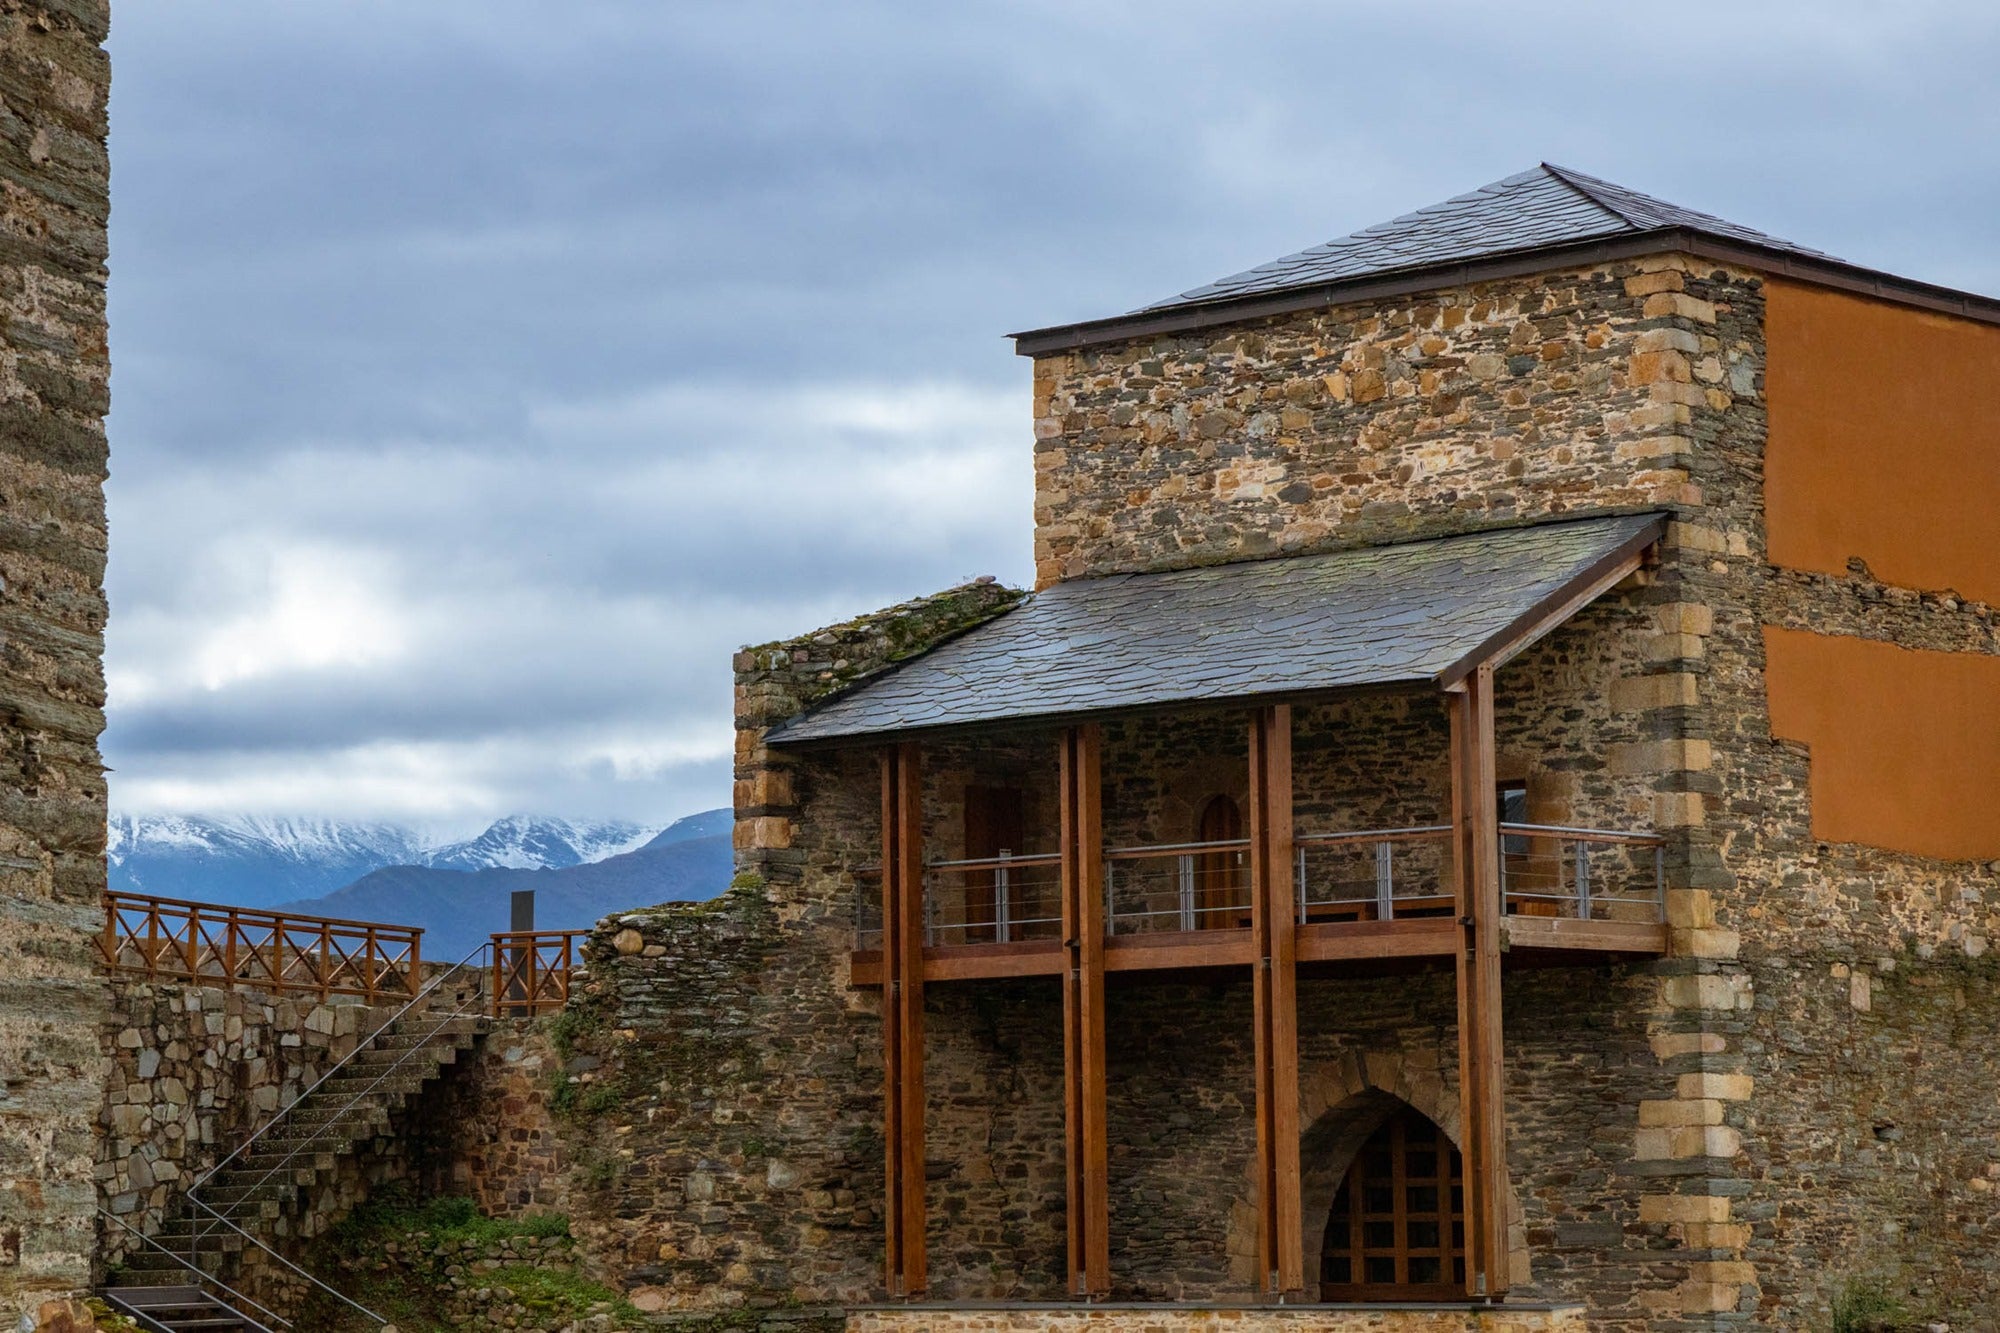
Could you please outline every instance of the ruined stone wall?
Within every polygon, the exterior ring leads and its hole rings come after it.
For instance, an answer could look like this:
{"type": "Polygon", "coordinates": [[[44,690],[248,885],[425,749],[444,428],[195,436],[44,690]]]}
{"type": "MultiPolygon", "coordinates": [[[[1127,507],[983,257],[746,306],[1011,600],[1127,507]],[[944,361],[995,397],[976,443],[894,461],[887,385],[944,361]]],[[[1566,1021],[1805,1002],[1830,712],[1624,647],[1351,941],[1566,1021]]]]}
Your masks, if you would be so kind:
{"type": "Polygon", "coordinates": [[[583,1080],[597,1068],[595,1057],[564,1051],[549,1031],[557,1019],[497,1019],[483,1042],[448,1069],[436,1096],[427,1099],[426,1113],[445,1144],[443,1175],[427,1182],[430,1194],[471,1198],[484,1216],[512,1219],[545,1212],[569,1211],[570,1166],[564,1117],[590,1085],[583,1080]]]}
{"type": "Polygon", "coordinates": [[[0,1220],[0,1319],[88,1283],[93,1232],[92,1135],[103,1073],[97,1038],[107,999],[94,967],[92,941],[104,879],[105,790],[97,747],[103,704],[105,414],[108,376],[104,306],[107,210],[106,105],[110,68],[101,47],[109,20],[103,0],[6,0],[0,6],[0,317],[0,923],[0,1220]]]}

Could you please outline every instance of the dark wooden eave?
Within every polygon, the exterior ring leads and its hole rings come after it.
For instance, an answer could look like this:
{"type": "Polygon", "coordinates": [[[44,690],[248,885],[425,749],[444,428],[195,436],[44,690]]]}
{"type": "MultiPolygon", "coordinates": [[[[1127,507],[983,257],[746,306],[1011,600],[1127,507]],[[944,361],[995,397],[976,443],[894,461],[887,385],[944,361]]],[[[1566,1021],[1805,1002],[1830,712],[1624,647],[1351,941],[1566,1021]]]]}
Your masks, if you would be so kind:
{"type": "Polygon", "coordinates": [[[1371,274],[1361,278],[1059,325],[1011,334],[1017,354],[1032,357],[1270,318],[1344,304],[1388,299],[1442,289],[1674,252],[1934,312],[2000,325],[2000,300],[1842,262],[1710,235],[1694,229],[1674,227],[1585,242],[1541,247],[1455,263],[1422,265],[1371,274]]]}

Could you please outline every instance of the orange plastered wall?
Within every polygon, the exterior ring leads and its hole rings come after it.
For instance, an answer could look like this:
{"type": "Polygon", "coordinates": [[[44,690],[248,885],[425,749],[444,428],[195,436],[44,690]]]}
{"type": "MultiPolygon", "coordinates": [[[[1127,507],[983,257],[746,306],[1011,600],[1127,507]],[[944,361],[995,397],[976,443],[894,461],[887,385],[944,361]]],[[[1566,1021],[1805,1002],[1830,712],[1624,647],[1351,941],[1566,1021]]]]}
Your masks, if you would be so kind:
{"type": "Polygon", "coordinates": [[[1810,746],[1810,793],[1813,835],[1821,841],[1858,843],[1945,859],[2000,858],[2000,656],[1911,650],[1879,641],[1766,627],[1767,681],[1773,735],[1810,746]]]}
{"type": "Polygon", "coordinates": [[[2000,604],[2000,327],[1929,313],[1772,278],[1766,285],[1767,397],[1766,513],[1770,559],[1780,566],[1841,574],[1857,556],[1884,582],[1922,590],[1953,589],[1966,598],[2000,604]]]}

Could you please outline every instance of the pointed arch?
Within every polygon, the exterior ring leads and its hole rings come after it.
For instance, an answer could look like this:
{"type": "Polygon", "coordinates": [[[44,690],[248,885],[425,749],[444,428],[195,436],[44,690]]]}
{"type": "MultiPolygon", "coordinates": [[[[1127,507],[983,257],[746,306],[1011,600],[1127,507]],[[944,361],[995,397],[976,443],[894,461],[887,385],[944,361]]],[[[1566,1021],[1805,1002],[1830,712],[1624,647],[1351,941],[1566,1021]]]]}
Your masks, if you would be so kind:
{"type": "MultiPolygon", "coordinates": [[[[1301,1245],[1310,1287],[1318,1274],[1334,1200],[1358,1152],[1371,1134],[1399,1112],[1412,1109],[1434,1124],[1454,1147],[1461,1143],[1458,1086],[1450,1074],[1456,1045],[1442,1032],[1434,1043],[1421,1040],[1390,1049],[1347,1053],[1301,1071],[1301,1245]]],[[[1232,1210],[1230,1245],[1233,1277],[1247,1284],[1254,1283],[1254,1173],[1246,1173],[1246,1192],[1232,1210]]],[[[1510,1279],[1517,1286],[1531,1279],[1522,1206],[1510,1180],[1506,1189],[1510,1279]]]]}

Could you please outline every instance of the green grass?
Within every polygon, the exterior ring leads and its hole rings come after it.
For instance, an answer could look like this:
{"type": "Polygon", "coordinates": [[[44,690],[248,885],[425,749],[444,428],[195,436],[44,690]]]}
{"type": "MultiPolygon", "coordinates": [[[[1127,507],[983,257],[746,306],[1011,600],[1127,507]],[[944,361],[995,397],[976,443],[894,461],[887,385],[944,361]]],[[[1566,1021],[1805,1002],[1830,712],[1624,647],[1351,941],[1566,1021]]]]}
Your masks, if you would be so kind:
{"type": "Polygon", "coordinates": [[[499,1219],[482,1215],[470,1198],[441,1198],[418,1203],[411,1201],[406,1191],[387,1186],[354,1210],[336,1229],[338,1239],[352,1243],[388,1238],[392,1234],[426,1233],[439,1241],[472,1241],[490,1243],[517,1237],[556,1238],[570,1236],[568,1217],[554,1213],[537,1214],[518,1219],[499,1219]]]}
{"type": "Polygon", "coordinates": [[[1832,1302],[1832,1333],[1870,1333],[1882,1327],[1899,1328],[1907,1324],[1911,1317],[1906,1306],[1883,1282],[1870,1279],[1849,1280],[1832,1302]]]}
{"type": "Polygon", "coordinates": [[[566,1320],[581,1317],[597,1306],[608,1306],[610,1312],[622,1320],[640,1318],[640,1312],[614,1290],[588,1280],[572,1270],[508,1264],[482,1277],[481,1282],[509,1290],[517,1301],[536,1314],[557,1316],[566,1320]]]}

